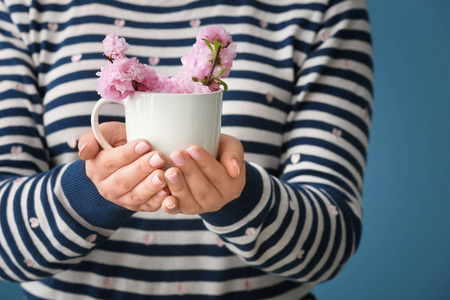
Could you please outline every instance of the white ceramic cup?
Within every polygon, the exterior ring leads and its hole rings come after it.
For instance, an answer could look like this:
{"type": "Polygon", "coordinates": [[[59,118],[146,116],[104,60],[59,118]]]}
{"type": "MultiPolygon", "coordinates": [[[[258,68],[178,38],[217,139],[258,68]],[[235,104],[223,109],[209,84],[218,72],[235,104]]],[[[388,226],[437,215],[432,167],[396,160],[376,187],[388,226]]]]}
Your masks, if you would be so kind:
{"type": "MultiPolygon", "coordinates": [[[[152,149],[163,152],[169,158],[170,153],[175,150],[184,150],[193,145],[198,145],[208,151],[213,157],[217,157],[218,146],[221,128],[223,90],[216,92],[197,94],[177,94],[142,92],[136,92],[120,102],[125,108],[125,119],[127,139],[128,142],[138,139],[146,139],[151,143],[152,149]]],[[[104,138],[99,128],[99,115],[102,107],[116,101],[102,98],[96,103],[91,116],[92,129],[95,137],[104,150],[113,148],[104,138]]],[[[169,166],[171,165],[168,158],[169,166]]]]}

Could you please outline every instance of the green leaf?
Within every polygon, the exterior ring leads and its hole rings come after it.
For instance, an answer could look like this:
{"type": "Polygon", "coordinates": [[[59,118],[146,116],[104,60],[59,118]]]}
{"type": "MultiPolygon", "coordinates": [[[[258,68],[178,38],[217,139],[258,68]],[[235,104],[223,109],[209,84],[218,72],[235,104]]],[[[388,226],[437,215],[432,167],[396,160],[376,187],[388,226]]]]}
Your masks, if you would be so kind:
{"type": "Polygon", "coordinates": [[[210,42],[204,38],[201,39],[204,40],[209,48],[213,54],[214,57],[214,53],[215,53],[213,48],[210,42]]]}
{"type": "Polygon", "coordinates": [[[215,59],[217,55],[218,56],[220,51],[224,46],[220,41],[216,40],[213,41],[214,44],[215,52],[213,56],[215,59]]]}
{"type": "Polygon", "coordinates": [[[222,84],[224,88],[224,91],[227,91],[228,90],[228,86],[225,82],[218,78],[213,78],[216,80],[219,82],[220,82],[221,86],[222,84]]]}
{"type": "Polygon", "coordinates": [[[198,82],[198,78],[194,77],[192,77],[192,79],[194,82],[198,82]]]}
{"type": "Polygon", "coordinates": [[[220,77],[220,75],[221,75],[227,70],[228,66],[225,68],[223,68],[221,69],[216,77],[220,77]]]}
{"type": "Polygon", "coordinates": [[[225,47],[219,40],[215,40],[213,41],[214,47],[216,50],[216,52],[219,47],[220,45],[222,48],[225,47]]]}

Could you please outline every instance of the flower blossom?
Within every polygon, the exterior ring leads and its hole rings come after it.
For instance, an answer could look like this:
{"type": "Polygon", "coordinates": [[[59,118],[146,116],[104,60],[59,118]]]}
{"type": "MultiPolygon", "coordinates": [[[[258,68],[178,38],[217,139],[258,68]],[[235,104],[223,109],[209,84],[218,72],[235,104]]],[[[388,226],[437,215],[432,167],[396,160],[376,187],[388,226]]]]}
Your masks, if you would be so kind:
{"type": "Polygon", "coordinates": [[[192,80],[192,78],[189,74],[182,72],[178,72],[180,73],[175,73],[171,78],[171,82],[170,93],[206,93],[211,92],[211,91],[210,87],[204,85],[200,82],[196,82],[192,80]]]}
{"type": "Polygon", "coordinates": [[[155,85],[157,87],[158,75],[154,70],[140,63],[136,57],[117,59],[112,63],[108,63],[102,67],[100,72],[96,74],[101,77],[96,82],[97,90],[100,95],[104,98],[112,99],[119,102],[135,91],[152,91],[155,85]]]}
{"type": "Polygon", "coordinates": [[[124,38],[120,38],[115,34],[108,34],[103,41],[104,56],[110,61],[96,73],[99,77],[96,82],[97,91],[101,97],[114,100],[120,102],[135,91],[162,93],[205,93],[219,90],[222,84],[227,91],[227,85],[221,80],[229,75],[236,53],[236,47],[232,41],[231,35],[221,26],[214,25],[205,28],[198,36],[191,52],[182,57],[183,72],[175,73],[171,78],[164,74],[159,74],[151,68],[139,62],[136,57],[127,58],[124,53],[130,48],[124,38]]]}
{"type": "Polygon", "coordinates": [[[116,59],[125,58],[125,52],[129,49],[129,45],[124,38],[120,38],[115,34],[108,34],[103,41],[103,48],[104,54],[107,58],[112,59],[116,59]]]}
{"type": "Polygon", "coordinates": [[[217,25],[213,25],[207,27],[198,35],[192,51],[182,57],[183,71],[188,74],[194,79],[210,87],[213,92],[219,89],[220,84],[225,84],[218,78],[225,78],[229,76],[233,64],[233,60],[236,56],[236,45],[233,43],[231,35],[221,26],[217,25]]]}

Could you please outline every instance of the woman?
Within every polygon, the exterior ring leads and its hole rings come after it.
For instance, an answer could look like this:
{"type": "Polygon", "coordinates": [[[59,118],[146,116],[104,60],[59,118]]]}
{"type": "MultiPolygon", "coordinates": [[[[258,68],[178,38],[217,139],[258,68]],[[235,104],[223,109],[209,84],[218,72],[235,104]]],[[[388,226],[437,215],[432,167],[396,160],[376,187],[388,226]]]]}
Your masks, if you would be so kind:
{"type": "MultiPolygon", "coordinates": [[[[316,284],[335,277],[357,249],[361,233],[361,194],[372,106],[372,58],[370,32],[365,1],[238,1],[177,1],[152,1],[150,6],[135,2],[49,2],[5,1],[1,3],[1,80],[0,100],[1,126],[0,279],[21,282],[27,299],[133,299],[185,297],[189,299],[299,299],[307,295],[316,284]],[[96,100],[95,75],[103,64],[101,42],[105,35],[113,32],[126,38],[130,45],[128,54],[148,63],[159,72],[173,74],[181,68],[179,58],[189,51],[202,27],[219,23],[231,33],[238,52],[224,97],[221,152],[225,155],[218,163],[200,151],[202,160],[195,160],[196,154],[183,151],[172,154],[178,181],[171,183],[168,172],[160,169],[168,159],[150,147],[152,141],[135,141],[125,144],[121,123],[105,123],[104,128],[110,142],[122,147],[103,151],[91,136],[89,117],[96,100]],[[161,185],[142,190],[147,198],[123,196],[154,174],[160,174],[161,185]],[[160,159],[139,178],[130,178],[141,161],[149,161],[156,153],[160,159]],[[202,166],[219,170],[226,183],[219,187],[211,182],[211,175],[203,172],[202,166]],[[103,181],[125,167],[130,171],[120,178],[129,181],[103,181]],[[186,187],[195,181],[210,185],[194,193],[186,187]],[[216,203],[211,191],[220,196],[220,204],[216,203]],[[201,198],[213,205],[201,206],[201,198]],[[186,179],[193,169],[195,176],[186,179]]],[[[121,108],[105,107],[103,121],[123,121],[121,108]]]]}

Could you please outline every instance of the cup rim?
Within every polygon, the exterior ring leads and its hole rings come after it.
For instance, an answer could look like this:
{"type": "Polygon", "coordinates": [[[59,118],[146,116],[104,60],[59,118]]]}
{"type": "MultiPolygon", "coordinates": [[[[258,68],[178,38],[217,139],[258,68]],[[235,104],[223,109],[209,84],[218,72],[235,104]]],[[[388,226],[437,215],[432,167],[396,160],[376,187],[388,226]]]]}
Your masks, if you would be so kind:
{"type": "Polygon", "coordinates": [[[162,95],[166,95],[177,96],[175,95],[183,96],[190,95],[194,96],[207,95],[223,93],[224,91],[225,90],[221,89],[218,91],[211,92],[205,93],[164,93],[154,92],[136,91],[131,94],[132,95],[127,96],[131,98],[131,97],[136,94],[153,94],[162,95]]]}

